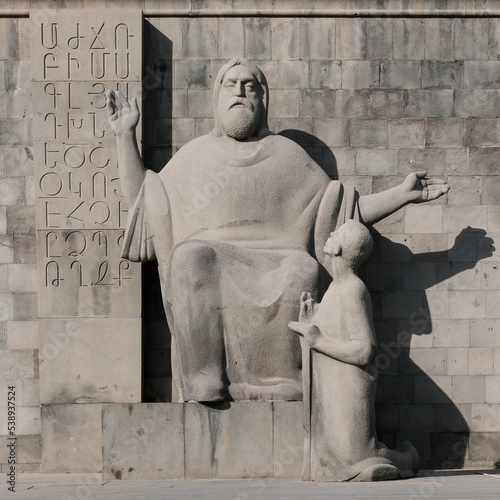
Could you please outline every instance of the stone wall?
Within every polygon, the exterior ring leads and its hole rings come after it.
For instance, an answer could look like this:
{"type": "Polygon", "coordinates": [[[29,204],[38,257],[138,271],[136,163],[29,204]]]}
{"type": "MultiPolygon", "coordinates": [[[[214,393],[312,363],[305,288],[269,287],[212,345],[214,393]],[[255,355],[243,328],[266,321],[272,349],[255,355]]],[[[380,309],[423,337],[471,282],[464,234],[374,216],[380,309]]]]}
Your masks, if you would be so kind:
{"type": "MultiPolygon", "coordinates": [[[[186,141],[212,130],[211,90],[214,77],[222,63],[235,56],[246,56],[263,68],[271,88],[270,129],[296,140],[334,177],[357,187],[362,194],[380,191],[399,183],[409,171],[427,170],[430,175],[447,179],[452,188],[447,196],[424,206],[410,206],[375,226],[376,250],[362,272],[373,296],[379,346],[378,425],[381,439],[389,445],[408,437],[418,449],[424,467],[454,467],[489,464],[500,456],[500,253],[492,244],[500,240],[498,157],[500,138],[500,19],[489,15],[500,13],[500,2],[403,2],[376,2],[311,2],[280,2],[240,1],[228,7],[228,2],[121,1],[127,7],[144,8],[143,113],[143,152],[149,167],[158,170],[186,141]]],[[[40,421],[38,371],[37,273],[36,269],[33,158],[30,85],[29,7],[52,7],[53,2],[20,2],[8,16],[8,2],[0,2],[0,124],[1,164],[0,252],[1,292],[0,317],[1,439],[6,433],[7,386],[16,385],[19,462],[28,470],[37,470],[40,462],[40,421]]],[[[169,339],[166,333],[154,264],[143,269],[144,334],[144,401],[169,401],[169,339]]],[[[63,1],[66,7],[99,7],[107,2],[63,1]]],[[[2,451],[0,463],[7,463],[2,451]]]]}

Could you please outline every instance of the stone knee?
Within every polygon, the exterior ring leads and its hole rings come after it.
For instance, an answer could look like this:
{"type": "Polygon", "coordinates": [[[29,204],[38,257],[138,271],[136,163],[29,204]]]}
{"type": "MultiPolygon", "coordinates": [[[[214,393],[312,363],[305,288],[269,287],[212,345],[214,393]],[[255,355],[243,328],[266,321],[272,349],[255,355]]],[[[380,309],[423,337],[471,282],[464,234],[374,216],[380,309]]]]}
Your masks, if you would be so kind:
{"type": "Polygon", "coordinates": [[[174,249],[173,254],[171,267],[172,271],[172,280],[184,286],[188,286],[196,290],[207,284],[212,284],[218,274],[217,257],[215,250],[210,246],[201,241],[188,241],[180,244],[174,249]]]}

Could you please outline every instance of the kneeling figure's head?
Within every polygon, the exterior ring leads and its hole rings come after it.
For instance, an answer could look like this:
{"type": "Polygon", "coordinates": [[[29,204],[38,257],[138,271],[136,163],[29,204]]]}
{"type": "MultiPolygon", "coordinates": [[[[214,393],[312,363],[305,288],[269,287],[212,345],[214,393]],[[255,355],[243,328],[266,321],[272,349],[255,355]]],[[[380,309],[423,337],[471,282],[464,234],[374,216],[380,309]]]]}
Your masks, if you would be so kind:
{"type": "Polygon", "coordinates": [[[347,262],[352,269],[357,269],[369,256],[373,249],[373,239],[368,229],[361,223],[352,219],[348,220],[334,232],[330,236],[325,245],[324,250],[331,258],[341,258],[347,262]]]}

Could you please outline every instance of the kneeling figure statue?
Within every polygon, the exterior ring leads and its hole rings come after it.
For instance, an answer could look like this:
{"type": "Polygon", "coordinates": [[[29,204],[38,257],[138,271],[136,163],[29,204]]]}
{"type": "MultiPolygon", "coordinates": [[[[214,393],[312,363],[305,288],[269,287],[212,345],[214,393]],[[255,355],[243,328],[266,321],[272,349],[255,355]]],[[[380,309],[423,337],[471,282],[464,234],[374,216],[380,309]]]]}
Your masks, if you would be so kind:
{"type": "Polygon", "coordinates": [[[321,303],[316,303],[309,292],[301,295],[299,322],[290,322],[289,327],[301,335],[304,361],[304,406],[306,429],[305,457],[303,478],[319,481],[364,481],[387,480],[413,476],[418,470],[418,453],[408,440],[402,443],[393,451],[377,440],[375,422],[376,368],[374,361],[377,349],[372,314],[372,304],[368,289],[357,275],[357,270],[370,254],[373,247],[373,240],[367,228],[357,221],[349,220],[332,233],[324,248],[324,252],[331,257],[333,281],[326,292],[321,303]]]}

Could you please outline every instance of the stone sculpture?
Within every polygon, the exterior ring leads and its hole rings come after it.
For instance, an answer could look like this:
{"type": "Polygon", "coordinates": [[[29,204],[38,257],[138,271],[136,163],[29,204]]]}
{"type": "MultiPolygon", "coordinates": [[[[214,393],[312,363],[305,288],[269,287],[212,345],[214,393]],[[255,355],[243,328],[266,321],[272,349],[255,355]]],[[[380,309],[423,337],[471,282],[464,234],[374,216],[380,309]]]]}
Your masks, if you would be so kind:
{"type": "Polygon", "coordinates": [[[434,199],[449,190],[445,184],[427,178],[425,172],[411,173],[401,185],[382,193],[362,197],[333,180],[294,142],[269,132],[267,122],[269,91],[265,77],[258,67],[244,59],[236,58],[222,67],[215,81],[214,92],[215,127],[212,133],[195,139],[182,148],[158,175],[143,167],[134,132],[139,118],[137,101],[128,102],[122,94],[107,91],[109,120],[116,137],[122,192],[131,208],[123,251],[124,257],[134,261],[158,260],[164,304],[172,338],[173,399],[179,401],[208,401],[257,399],[280,400],[301,400],[301,349],[298,338],[289,334],[288,323],[299,315],[298,298],[303,290],[309,290],[315,299],[319,299],[328,283],[328,258],[321,251],[330,233],[348,218],[359,218],[366,224],[372,224],[409,203],[434,199]]]}
{"type": "Polygon", "coordinates": [[[373,361],[377,350],[372,315],[372,305],[369,291],[357,274],[358,268],[372,252],[373,241],[367,228],[357,221],[348,220],[327,239],[324,251],[331,259],[333,281],[326,292],[320,304],[315,302],[310,293],[304,292],[301,297],[299,322],[290,322],[289,327],[302,336],[304,363],[304,404],[306,436],[304,478],[320,481],[365,481],[394,479],[413,476],[418,470],[418,453],[407,440],[392,451],[377,440],[375,420],[376,367],[373,361]]]}

